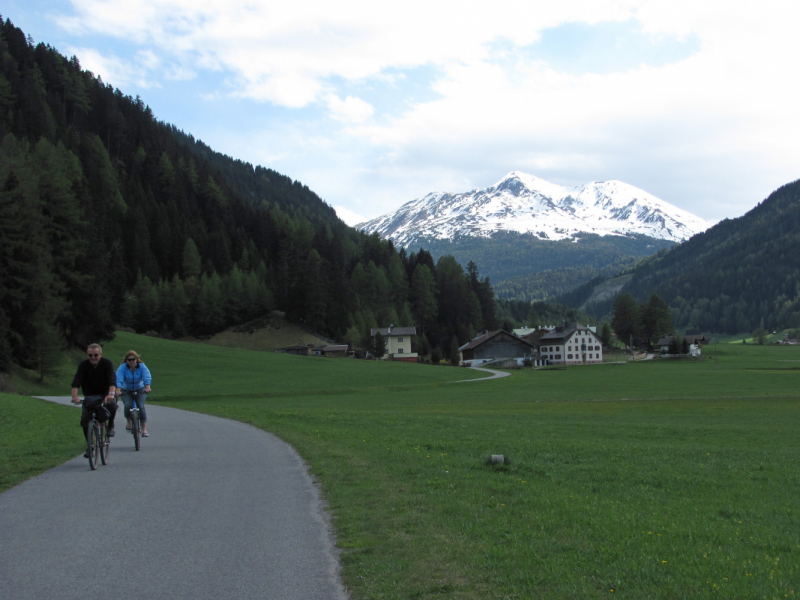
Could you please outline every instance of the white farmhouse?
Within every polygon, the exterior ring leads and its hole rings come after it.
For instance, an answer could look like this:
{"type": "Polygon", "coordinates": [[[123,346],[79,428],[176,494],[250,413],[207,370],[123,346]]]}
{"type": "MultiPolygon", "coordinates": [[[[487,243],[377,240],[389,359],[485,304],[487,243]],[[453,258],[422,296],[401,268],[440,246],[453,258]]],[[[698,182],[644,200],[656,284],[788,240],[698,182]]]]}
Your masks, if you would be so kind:
{"type": "Polygon", "coordinates": [[[577,322],[566,322],[561,326],[557,326],[555,330],[542,336],[539,340],[539,354],[544,364],[555,365],[568,365],[602,363],[603,357],[602,343],[598,335],[589,328],[577,322]]]}
{"type": "Polygon", "coordinates": [[[418,354],[411,352],[411,337],[417,334],[415,327],[397,327],[391,325],[387,328],[371,328],[370,335],[374,338],[379,332],[386,342],[386,351],[382,360],[391,360],[409,362],[418,362],[418,354]]]}

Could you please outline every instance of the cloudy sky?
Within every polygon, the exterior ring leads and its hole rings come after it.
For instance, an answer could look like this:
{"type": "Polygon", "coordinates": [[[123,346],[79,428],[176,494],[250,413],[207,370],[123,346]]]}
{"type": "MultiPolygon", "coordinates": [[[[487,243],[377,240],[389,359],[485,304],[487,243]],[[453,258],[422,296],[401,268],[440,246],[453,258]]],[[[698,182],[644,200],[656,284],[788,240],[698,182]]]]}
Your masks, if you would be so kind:
{"type": "Polygon", "coordinates": [[[37,41],[50,44],[128,95],[140,95],[157,116],[230,156],[274,169],[308,185],[351,224],[392,211],[405,202],[433,191],[459,192],[490,186],[515,169],[564,185],[575,186],[595,180],[621,179],[713,222],[743,214],[779,186],[800,177],[800,117],[797,76],[800,71],[800,4],[794,0],[570,0],[426,1],[108,0],[4,0],[1,13],[37,41]]]}

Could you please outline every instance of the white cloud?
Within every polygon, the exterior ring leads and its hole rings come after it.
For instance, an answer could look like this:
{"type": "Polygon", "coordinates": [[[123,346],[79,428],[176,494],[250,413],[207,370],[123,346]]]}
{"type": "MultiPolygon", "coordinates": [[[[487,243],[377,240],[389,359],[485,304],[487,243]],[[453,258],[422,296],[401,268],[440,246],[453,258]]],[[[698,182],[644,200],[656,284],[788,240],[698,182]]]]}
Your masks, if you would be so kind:
{"type": "Polygon", "coordinates": [[[186,81],[194,79],[197,77],[196,71],[188,67],[181,65],[170,65],[165,71],[164,75],[167,80],[174,81],[186,81]]]}
{"type": "Polygon", "coordinates": [[[326,98],[327,104],[333,118],[339,121],[354,123],[360,123],[369,119],[373,115],[374,110],[373,106],[357,97],[348,96],[343,100],[339,98],[336,94],[329,94],[326,98]]]}
{"type": "Polygon", "coordinates": [[[357,213],[346,207],[342,206],[335,206],[334,209],[340,219],[350,226],[354,226],[360,223],[366,222],[368,219],[362,215],[357,213]]]}
{"type": "Polygon", "coordinates": [[[68,47],[68,54],[77,56],[83,69],[86,69],[101,77],[104,81],[116,87],[121,88],[134,84],[142,88],[147,89],[160,86],[159,82],[150,76],[147,66],[137,60],[128,61],[113,54],[103,54],[92,48],[86,48],[68,47]]]}
{"type": "Polygon", "coordinates": [[[172,56],[191,56],[199,67],[231,70],[240,80],[240,94],[292,107],[304,106],[314,101],[325,79],[334,76],[351,81],[379,75],[388,67],[408,67],[457,61],[471,63],[486,56],[487,43],[500,36],[521,45],[536,41],[542,29],[568,21],[622,20],[630,18],[639,0],[620,0],[601,7],[591,0],[574,1],[564,8],[550,3],[513,0],[494,7],[482,2],[432,2],[419,0],[366,3],[356,0],[348,2],[297,1],[292,3],[243,0],[221,3],[216,0],[72,0],[75,14],[57,19],[61,26],[77,35],[91,33],[115,36],[165,51],[172,56]]]}

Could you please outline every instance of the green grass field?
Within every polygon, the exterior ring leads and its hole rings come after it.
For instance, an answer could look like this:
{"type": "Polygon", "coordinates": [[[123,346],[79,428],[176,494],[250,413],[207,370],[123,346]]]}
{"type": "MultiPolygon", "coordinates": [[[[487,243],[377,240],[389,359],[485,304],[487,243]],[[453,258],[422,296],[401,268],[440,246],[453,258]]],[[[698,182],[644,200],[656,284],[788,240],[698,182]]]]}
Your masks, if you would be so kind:
{"type": "Polygon", "coordinates": [[[82,433],[79,425],[80,411],[73,408],[35,399],[14,395],[0,394],[0,492],[16,485],[29,478],[66,461],[85,449],[85,441],[81,442],[82,433]]]}
{"type": "MultiPolygon", "coordinates": [[[[720,345],[718,361],[660,360],[631,364],[576,367],[563,370],[521,370],[502,380],[448,384],[477,375],[465,369],[289,356],[218,348],[121,334],[104,351],[116,364],[129,347],[138,350],[154,374],[153,401],[245,421],[272,432],[293,444],[308,462],[329,503],[340,547],[344,581],[354,598],[498,599],[503,598],[794,598],[800,578],[800,525],[796,517],[800,479],[800,347],[720,345]],[[506,454],[510,465],[486,465],[489,454],[506,454]]],[[[69,379],[61,387],[47,392],[68,394],[69,379]]],[[[74,455],[83,449],[76,439],[74,455]]]]}

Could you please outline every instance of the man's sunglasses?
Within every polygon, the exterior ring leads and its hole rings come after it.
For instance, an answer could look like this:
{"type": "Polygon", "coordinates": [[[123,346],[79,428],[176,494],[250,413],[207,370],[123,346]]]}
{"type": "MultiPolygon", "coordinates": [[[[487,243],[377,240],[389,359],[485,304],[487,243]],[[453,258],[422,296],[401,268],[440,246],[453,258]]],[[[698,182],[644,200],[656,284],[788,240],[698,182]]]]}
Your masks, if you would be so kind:
{"type": "Polygon", "coordinates": [[[93,357],[94,358],[102,356],[98,353],[94,353],[96,354],[88,354],[89,357],[93,357]]]}

